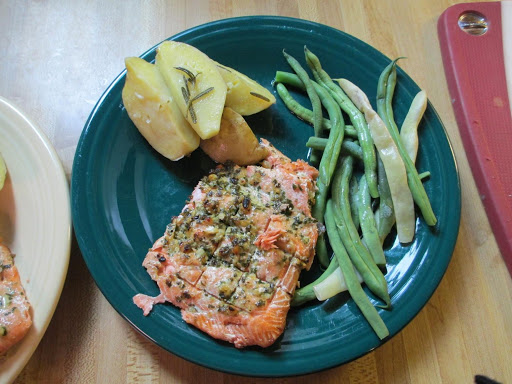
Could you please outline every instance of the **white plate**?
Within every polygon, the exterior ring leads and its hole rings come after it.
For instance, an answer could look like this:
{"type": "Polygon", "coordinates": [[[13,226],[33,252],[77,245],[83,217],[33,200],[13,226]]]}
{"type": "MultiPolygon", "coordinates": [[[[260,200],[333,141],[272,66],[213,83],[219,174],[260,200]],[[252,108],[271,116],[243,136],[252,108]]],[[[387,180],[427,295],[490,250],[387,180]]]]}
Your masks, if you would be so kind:
{"type": "Polygon", "coordinates": [[[16,255],[15,261],[32,308],[33,324],[25,338],[16,346],[0,358],[0,382],[5,383],[13,381],[24,367],[37,347],[46,330],[54,312],[61,293],[68,267],[70,250],[71,225],[68,183],[61,163],[51,144],[42,132],[15,107],[6,100],[0,97],[0,151],[6,162],[8,174],[4,188],[0,192],[0,236],[16,255]]]}

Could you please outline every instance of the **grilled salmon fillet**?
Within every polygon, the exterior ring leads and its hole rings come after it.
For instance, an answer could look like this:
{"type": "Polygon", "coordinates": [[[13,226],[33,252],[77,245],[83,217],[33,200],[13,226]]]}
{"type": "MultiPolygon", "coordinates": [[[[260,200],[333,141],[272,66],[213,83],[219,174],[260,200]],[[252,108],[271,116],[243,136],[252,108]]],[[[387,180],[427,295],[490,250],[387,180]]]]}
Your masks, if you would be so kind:
{"type": "Polygon", "coordinates": [[[32,322],[30,311],[30,305],[21,282],[18,271],[14,263],[14,259],[12,254],[8,247],[0,244],[0,343],[0,354],[2,354],[20,341],[26,334],[31,326],[32,322]]]}
{"type": "Polygon", "coordinates": [[[143,265],[160,290],[161,294],[154,298],[143,294],[136,295],[132,301],[148,315],[155,303],[170,302],[181,309],[183,319],[215,338],[231,342],[238,348],[254,345],[266,347],[274,343],[284,330],[291,299],[301,271],[311,266],[318,234],[317,221],[311,217],[311,207],[314,201],[317,170],[301,160],[293,162],[264,139],[261,143],[269,150],[269,155],[260,166],[219,166],[200,181],[180,215],[173,218],[162,237],[156,241],[145,257],[143,265]]]}

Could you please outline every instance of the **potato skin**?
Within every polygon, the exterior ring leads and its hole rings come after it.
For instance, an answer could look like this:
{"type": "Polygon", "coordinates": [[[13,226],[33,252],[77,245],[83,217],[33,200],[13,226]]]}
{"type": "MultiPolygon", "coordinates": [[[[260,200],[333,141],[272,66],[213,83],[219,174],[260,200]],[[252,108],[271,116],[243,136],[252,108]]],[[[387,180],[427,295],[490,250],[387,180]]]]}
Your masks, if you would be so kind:
{"type": "Polygon", "coordinates": [[[200,146],[206,154],[215,161],[219,163],[225,163],[229,161],[241,166],[255,164],[259,162],[268,156],[268,149],[259,144],[258,140],[249,126],[241,115],[230,108],[226,106],[222,115],[219,133],[215,136],[206,140],[201,140],[200,146]]]}
{"type": "Polygon", "coordinates": [[[178,160],[194,151],[199,145],[200,138],[190,126],[173,100],[171,93],[156,66],[138,57],[130,57],[125,60],[127,71],[125,84],[122,91],[123,103],[130,118],[140,132],[154,149],[164,156],[174,161],[178,160]]]}
{"type": "Polygon", "coordinates": [[[268,108],[276,102],[275,96],[264,87],[252,79],[240,72],[232,68],[216,63],[219,69],[219,72],[226,83],[227,87],[227,92],[225,106],[231,108],[242,116],[246,116],[254,114],[268,108]]]}

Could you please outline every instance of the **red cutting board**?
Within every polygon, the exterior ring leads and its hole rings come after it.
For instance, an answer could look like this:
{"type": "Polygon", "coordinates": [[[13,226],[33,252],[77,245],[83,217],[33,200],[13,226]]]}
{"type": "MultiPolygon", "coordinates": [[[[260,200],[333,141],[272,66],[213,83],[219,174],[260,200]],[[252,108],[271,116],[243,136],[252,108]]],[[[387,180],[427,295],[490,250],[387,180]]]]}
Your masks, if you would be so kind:
{"type": "Polygon", "coordinates": [[[447,9],[438,19],[438,31],[445,71],[455,114],[465,150],[485,209],[503,257],[512,276],[512,111],[511,107],[512,91],[512,7],[512,0],[503,2],[475,3],[457,4],[447,9]]]}

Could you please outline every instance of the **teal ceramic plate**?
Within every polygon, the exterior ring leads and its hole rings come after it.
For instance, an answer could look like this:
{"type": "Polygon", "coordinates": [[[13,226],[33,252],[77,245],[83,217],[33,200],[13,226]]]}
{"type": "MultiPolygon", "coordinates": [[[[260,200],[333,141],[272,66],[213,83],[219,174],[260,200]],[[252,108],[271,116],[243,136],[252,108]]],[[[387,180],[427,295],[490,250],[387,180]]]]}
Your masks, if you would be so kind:
{"type": "MultiPolygon", "coordinates": [[[[316,302],[290,311],[284,335],[271,347],[237,350],[232,345],[215,340],[182,321],[179,310],[170,304],[157,305],[147,318],[131,301],[136,293],[158,294],[157,287],[141,265],[147,250],[164,231],[172,216],[179,213],[196,183],[213,165],[199,150],[179,162],[168,161],[149,146],[128,118],[120,96],[126,75],[124,71],[113,82],[98,102],[87,122],[77,148],[72,175],[72,211],[76,236],[85,261],[98,286],[114,308],[136,328],[161,347],[192,362],[220,371],[253,376],[285,376],[311,373],[350,361],[382,345],[347,294],[321,303],[316,302]]],[[[195,46],[217,61],[246,73],[271,90],[275,70],[289,70],[282,54],[283,49],[301,60],[305,44],[320,57],[325,68],[334,77],[345,77],[356,83],[373,99],[379,74],[390,60],[364,42],[327,26],[296,19],[276,17],[250,17],[222,20],[190,29],[171,38],[195,46]]],[[[386,276],[394,309],[380,312],[392,336],[408,324],[426,303],[438,285],[450,261],[458,233],[460,214],[460,186],[454,156],[442,124],[433,107],[429,105],[420,128],[421,143],[417,165],[420,171],[430,170],[432,177],[424,183],[439,222],[435,228],[428,228],[420,218],[417,222],[417,234],[413,243],[405,247],[391,241],[387,246],[388,272],[386,276]]],[[[313,129],[289,113],[278,98],[278,104],[248,120],[258,136],[265,137],[292,159],[307,158],[306,141],[313,129]]],[[[420,88],[400,69],[395,101],[396,120],[401,123],[409,105],[420,88]]],[[[141,56],[152,62],[156,47],[141,56]]]]}

